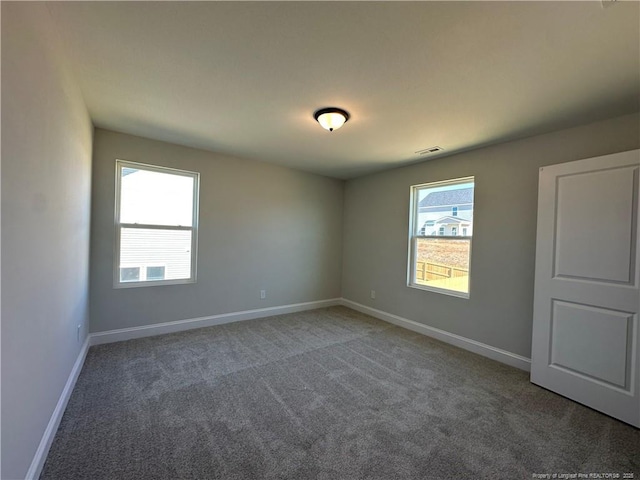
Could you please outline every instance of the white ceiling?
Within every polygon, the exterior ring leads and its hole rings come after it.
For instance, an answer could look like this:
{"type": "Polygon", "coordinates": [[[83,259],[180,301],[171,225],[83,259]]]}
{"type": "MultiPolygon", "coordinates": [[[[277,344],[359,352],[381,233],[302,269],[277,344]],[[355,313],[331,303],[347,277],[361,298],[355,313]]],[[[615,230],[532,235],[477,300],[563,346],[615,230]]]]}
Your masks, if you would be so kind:
{"type": "Polygon", "coordinates": [[[443,147],[446,154],[519,137],[595,121],[640,110],[640,11],[638,2],[617,2],[604,9],[600,1],[580,2],[74,2],[49,3],[95,126],[278,164],[338,178],[348,178],[425,159],[413,152],[436,145],[443,147]],[[315,109],[335,105],[351,112],[351,119],[340,131],[326,132],[312,119],[315,109]]]}

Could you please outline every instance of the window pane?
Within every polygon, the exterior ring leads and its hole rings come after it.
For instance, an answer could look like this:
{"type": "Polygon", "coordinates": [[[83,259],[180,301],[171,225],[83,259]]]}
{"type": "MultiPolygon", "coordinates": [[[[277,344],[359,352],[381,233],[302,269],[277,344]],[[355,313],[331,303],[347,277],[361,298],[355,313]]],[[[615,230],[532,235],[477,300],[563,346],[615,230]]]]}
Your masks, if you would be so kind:
{"type": "Polygon", "coordinates": [[[415,283],[419,285],[426,285],[465,293],[469,293],[469,277],[470,239],[462,238],[458,239],[446,238],[417,238],[416,242],[415,269],[415,283]]]}
{"type": "Polygon", "coordinates": [[[193,214],[193,200],[194,178],[190,176],[163,173],[141,169],[125,167],[120,170],[120,222],[144,224],[182,226],[192,226],[193,214]]]}
{"type": "Polygon", "coordinates": [[[469,271],[474,210],[474,177],[468,177],[427,184],[412,186],[412,227],[410,259],[411,267],[409,285],[450,291],[461,296],[468,297],[469,291],[469,271]]]}
{"type": "Polygon", "coordinates": [[[155,267],[147,267],[147,280],[161,280],[165,279],[165,267],[163,266],[157,266],[155,267]]]}
{"type": "Polygon", "coordinates": [[[124,282],[139,281],[140,268],[138,267],[127,267],[123,268],[120,268],[120,281],[124,282]]]}
{"type": "Polygon", "coordinates": [[[463,183],[427,186],[417,187],[415,191],[417,195],[417,212],[413,213],[417,216],[414,222],[416,235],[451,235],[454,226],[457,232],[462,228],[466,228],[469,236],[471,236],[473,220],[473,207],[474,183],[468,181],[463,183]],[[424,233],[419,233],[423,226],[425,227],[424,233]]]}
{"type": "Polygon", "coordinates": [[[146,267],[146,280],[157,280],[161,279],[168,280],[187,279],[191,278],[191,246],[192,230],[167,230],[132,228],[122,228],[120,242],[120,270],[133,267],[146,267]],[[163,277],[159,279],[160,269],[163,269],[163,277]]]}

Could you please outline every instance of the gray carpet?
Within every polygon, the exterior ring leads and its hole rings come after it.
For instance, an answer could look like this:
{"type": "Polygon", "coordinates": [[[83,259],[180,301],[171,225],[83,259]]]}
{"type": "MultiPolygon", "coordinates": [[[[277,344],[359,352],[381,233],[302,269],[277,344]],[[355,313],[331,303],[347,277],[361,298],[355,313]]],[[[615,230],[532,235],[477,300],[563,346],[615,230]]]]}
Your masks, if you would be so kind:
{"type": "Polygon", "coordinates": [[[91,348],[44,467],[42,479],[472,479],[533,478],[533,474],[632,473],[640,479],[640,431],[529,383],[526,373],[342,307],[335,307],[100,346],[91,348]]]}

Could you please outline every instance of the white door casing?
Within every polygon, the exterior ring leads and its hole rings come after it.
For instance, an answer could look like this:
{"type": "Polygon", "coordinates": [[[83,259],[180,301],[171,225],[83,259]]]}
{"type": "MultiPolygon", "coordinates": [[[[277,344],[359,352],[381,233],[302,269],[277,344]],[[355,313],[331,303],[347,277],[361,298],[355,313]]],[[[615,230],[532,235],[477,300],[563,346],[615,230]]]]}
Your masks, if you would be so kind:
{"type": "Polygon", "coordinates": [[[640,241],[638,215],[640,208],[639,180],[640,166],[640,149],[540,168],[539,186],[531,378],[534,383],[640,428],[640,329],[638,323],[640,304],[640,241]]]}

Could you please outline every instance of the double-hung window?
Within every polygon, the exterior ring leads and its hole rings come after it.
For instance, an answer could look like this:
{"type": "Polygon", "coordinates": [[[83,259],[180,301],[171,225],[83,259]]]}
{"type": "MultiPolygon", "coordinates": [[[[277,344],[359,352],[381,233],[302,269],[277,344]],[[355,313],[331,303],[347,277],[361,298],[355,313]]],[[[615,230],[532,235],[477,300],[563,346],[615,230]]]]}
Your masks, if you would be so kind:
{"type": "Polygon", "coordinates": [[[474,177],[468,177],[446,181],[411,186],[411,211],[409,240],[410,244],[408,266],[408,286],[468,298],[470,291],[470,266],[474,200],[474,177]],[[423,228],[423,225],[434,225],[435,228],[423,228]]]}
{"type": "Polygon", "coordinates": [[[196,264],[199,182],[199,173],[118,160],[116,164],[115,247],[114,287],[122,287],[192,283],[196,281],[196,264]]]}

